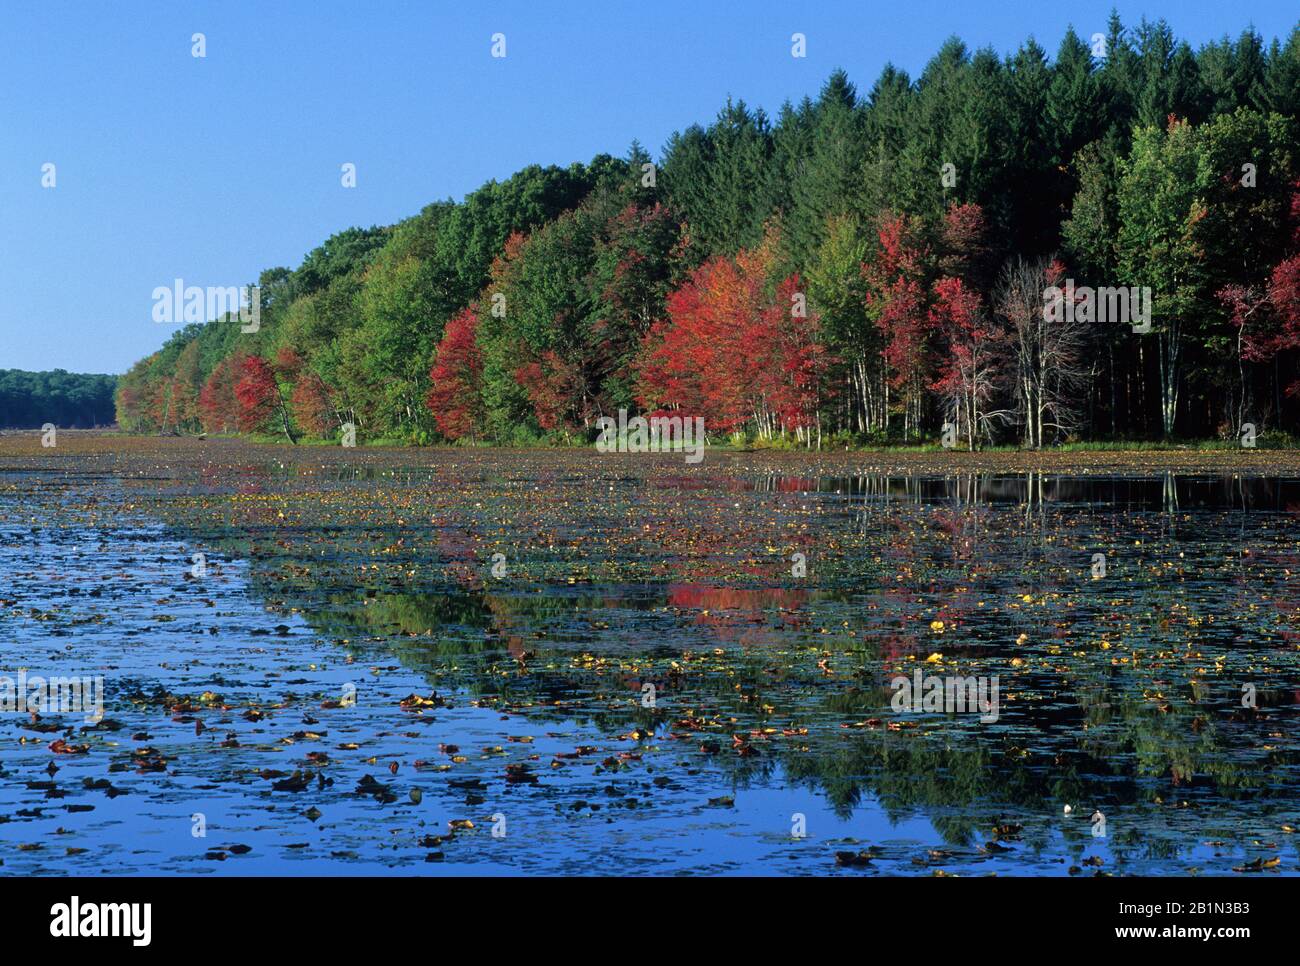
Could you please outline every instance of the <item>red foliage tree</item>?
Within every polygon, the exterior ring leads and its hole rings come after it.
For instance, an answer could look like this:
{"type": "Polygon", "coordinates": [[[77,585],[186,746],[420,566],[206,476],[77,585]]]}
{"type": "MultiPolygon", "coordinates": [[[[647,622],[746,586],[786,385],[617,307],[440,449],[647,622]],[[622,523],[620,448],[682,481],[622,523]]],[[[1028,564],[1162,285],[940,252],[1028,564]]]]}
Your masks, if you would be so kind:
{"type": "Polygon", "coordinates": [[[315,437],[326,437],[339,422],[329,388],[318,374],[309,369],[301,373],[294,387],[290,402],[294,420],[303,429],[315,437]]]}
{"type": "Polygon", "coordinates": [[[567,363],[556,351],[548,350],[536,360],[519,367],[514,373],[515,380],[527,393],[539,425],[544,430],[552,430],[564,424],[564,415],[572,409],[572,402],[578,394],[574,389],[580,378],[579,366],[567,363]]]}
{"type": "Polygon", "coordinates": [[[262,430],[274,414],[279,400],[279,390],[273,368],[267,361],[256,355],[249,355],[242,360],[239,371],[239,377],[234,389],[237,402],[237,424],[240,431],[251,432],[262,430]]]}
{"type": "Polygon", "coordinates": [[[746,275],[734,260],[718,257],[703,263],[685,284],[667,296],[668,319],[654,324],[648,334],[639,395],[640,403],[650,409],[667,408],[705,417],[708,428],[724,432],[737,430],[754,414],[747,397],[749,352],[741,349],[756,330],[761,309],[761,279],[746,275]]]}
{"type": "Polygon", "coordinates": [[[919,225],[904,215],[887,214],[882,219],[877,235],[878,246],[873,258],[862,266],[862,273],[867,285],[866,299],[868,311],[881,333],[885,343],[883,354],[889,374],[889,385],[902,397],[905,418],[904,431],[907,436],[919,428],[924,388],[929,370],[928,341],[929,314],[927,310],[925,276],[930,253],[921,240],[919,225]]]}
{"type": "Polygon", "coordinates": [[[999,415],[984,410],[1002,379],[1006,346],[1006,336],[983,310],[981,297],[959,278],[943,277],[934,284],[934,301],[930,310],[930,324],[947,349],[940,357],[938,376],[931,388],[939,394],[958,434],[966,436],[968,448],[974,449],[976,439],[999,415]]]}
{"type": "MultiPolygon", "coordinates": [[[[1227,307],[1232,321],[1239,329],[1241,359],[1253,362],[1269,362],[1285,351],[1300,349],[1300,189],[1292,195],[1290,218],[1293,228],[1290,257],[1283,258],[1271,271],[1267,280],[1262,286],[1229,285],[1216,294],[1227,307]]],[[[1300,396],[1300,377],[1286,387],[1287,396],[1300,396]]]]}
{"type": "Polygon", "coordinates": [[[199,400],[200,419],[205,430],[211,432],[230,432],[238,426],[239,405],[235,395],[235,386],[239,379],[241,356],[233,354],[221,360],[210,374],[200,393],[199,400]]]}
{"type": "Polygon", "coordinates": [[[441,433],[450,439],[471,438],[478,432],[482,420],[481,381],[483,365],[482,356],[476,340],[478,323],[477,310],[471,306],[449,319],[435,356],[435,362],[430,372],[431,388],[425,401],[441,433]]]}
{"type": "Polygon", "coordinates": [[[757,388],[767,408],[775,413],[783,429],[806,430],[817,426],[823,381],[829,360],[823,346],[818,343],[818,319],[807,313],[802,281],[797,274],[786,278],[778,285],[775,299],[764,308],[761,315],[756,370],[757,388]]]}
{"type": "Polygon", "coordinates": [[[751,420],[763,438],[788,430],[801,431],[817,425],[821,383],[827,363],[823,347],[817,342],[818,318],[807,311],[799,277],[792,274],[773,288],[768,284],[774,247],[770,240],[759,249],[739,252],[734,260],[720,257],[705,262],[667,300],[668,319],[654,325],[645,341],[638,400],[650,410],[665,408],[705,417],[707,429],[733,433],[751,420]]]}
{"type": "MultiPolygon", "coordinates": [[[[272,419],[277,419],[281,430],[290,442],[296,442],[289,418],[289,413],[280,388],[280,374],[275,367],[260,356],[250,355],[243,358],[239,368],[239,377],[233,390],[237,403],[236,422],[241,431],[252,432],[267,428],[272,419]]],[[[297,356],[290,351],[287,356],[282,349],[281,359],[290,370],[296,368],[297,356]]]]}
{"type": "MultiPolygon", "coordinates": [[[[1284,351],[1300,349],[1300,254],[1284,260],[1274,267],[1262,292],[1249,286],[1226,286],[1217,295],[1228,306],[1233,323],[1240,328],[1240,350],[1242,359],[1252,362],[1268,362],[1284,351]]],[[[1300,395],[1300,377],[1290,383],[1285,390],[1288,396],[1300,395]]]]}

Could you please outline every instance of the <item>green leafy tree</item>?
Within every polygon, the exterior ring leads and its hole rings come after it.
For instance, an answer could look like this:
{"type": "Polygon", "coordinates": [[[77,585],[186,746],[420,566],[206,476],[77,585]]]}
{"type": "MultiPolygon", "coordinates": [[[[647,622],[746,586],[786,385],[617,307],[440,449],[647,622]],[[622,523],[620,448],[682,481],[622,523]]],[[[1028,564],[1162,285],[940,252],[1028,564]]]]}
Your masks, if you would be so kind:
{"type": "Polygon", "coordinates": [[[1138,129],[1130,155],[1121,165],[1117,196],[1119,213],[1118,266],[1121,279],[1130,286],[1150,286],[1152,322],[1159,345],[1159,409],[1163,436],[1173,436],[1182,382],[1184,332],[1200,309],[1207,294],[1201,270],[1203,251],[1196,229],[1205,212],[1204,194],[1211,177],[1198,132],[1187,121],[1171,121],[1166,128],[1148,127],[1138,129]]]}

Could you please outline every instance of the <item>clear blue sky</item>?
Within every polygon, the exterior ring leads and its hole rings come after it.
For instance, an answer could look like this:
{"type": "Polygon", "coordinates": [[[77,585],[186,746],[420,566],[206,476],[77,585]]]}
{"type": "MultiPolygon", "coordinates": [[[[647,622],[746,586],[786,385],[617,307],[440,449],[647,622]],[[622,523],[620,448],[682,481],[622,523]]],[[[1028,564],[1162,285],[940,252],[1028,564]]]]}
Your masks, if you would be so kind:
{"type": "MultiPolygon", "coordinates": [[[[151,321],[151,292],[178,277],[198,286],[250,283],[265,266],[293,266],[325,237],[347,226],[390,223],[533,162],[566,164],[605,151],[620,155],[636,137],[656,156],[672,131],[713,117],[729,93],[768,110],[815,92],[837,66],[865,91],[888,60],[915,75],[949,35],[1006,53],[1032,34],[1052,53],[1068,24],[1086,37],[1104,28],[1112,2],[991,2],[845,0],[820,3],[701,0],[531,2],[193,2],[125,0],[112,3],[6,3],[0,22],[0,368],[119,372],[160,345],[173,329],[151,321]],[[499,31],[508,38],[505,60],[490,57],[490,36],[499,31]],[[790,57],[790,34],[807,35],[807,59],[790,57]],[[341,188],[339,166],[357,164],[358,187],[341,188]],[[57,188],[41,188],[41,165],[56,164],[57,188]],[[191,34],[206,34],[207,58],[191,57],[191,34]]],[[[1125,25],[1162,17],[1195,46],[1253,25],[1267,38],[1284,37],[1300,16],[1295,3],[1267,0],[1244,4],[1207,0],[1117,2],[1125,25]]]]}

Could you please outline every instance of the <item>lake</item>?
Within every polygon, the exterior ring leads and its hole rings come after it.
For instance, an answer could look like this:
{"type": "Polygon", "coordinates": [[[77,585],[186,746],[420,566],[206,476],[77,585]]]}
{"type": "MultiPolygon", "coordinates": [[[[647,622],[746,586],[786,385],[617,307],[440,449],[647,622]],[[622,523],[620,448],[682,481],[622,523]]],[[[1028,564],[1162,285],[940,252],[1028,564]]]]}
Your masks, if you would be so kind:
{"type": "Polygon", "coordinates": [[[36,435],[0,438],[0,676],[95,678],[103,687],[102,715],[18,708],[0,715],[0,829],[6,874],[777,874],[893,875],[1296,874],[1300,792],[1300,465],[1292,453],[999,454],[709,453],[696,465],[677,456],[553,450],[286,448],[227,440],[139,439],[66,433],[48,450],[36,435]]]}

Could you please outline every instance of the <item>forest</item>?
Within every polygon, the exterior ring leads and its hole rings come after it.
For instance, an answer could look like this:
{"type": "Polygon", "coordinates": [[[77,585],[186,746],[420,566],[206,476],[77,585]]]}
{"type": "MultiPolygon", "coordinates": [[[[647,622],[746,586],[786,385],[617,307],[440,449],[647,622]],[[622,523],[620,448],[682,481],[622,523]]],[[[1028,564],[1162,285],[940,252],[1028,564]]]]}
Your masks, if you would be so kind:
{"type": "Polygon", "coordinates": [[[598,418],[628,411],[703,417],[710,437],[774,446],[932,444],[945,432],[962,447],[1235,438],[1245,423],[1282,442],[1300,434],[1300,28],[1267,41],[1253,30],[1194,49],[1161,21],[1126,27],[1113,14],[1105,34],[1085,39],[1070,30],[1052,53],[1030,38],[1008,57],[950,38],[916,77],[889,65],[866,91],[836,70],[816,97],[782,105],[775,115],[730,98],[713,120],[674,133],[656,160],[635,140],[626,152],[564,167],[531,166],[455,201],[438,201],[396,226],[345,229],[326,240],[295,268],[267,268],[257,280],[262,323],[250,334],[233,315],[183,327],[117,381],[116,420],[126,432],[274,435],[291,441],[338,438],[349,425],[360,440],[411,443],[582,443],[594,440],[598,418]],[[1082,308],[1087,289],[1149,292],[1149,325],[1133,326],[1082,308]]]}
{"type": "Polygon", "coordinates": [[[60,369],[46,372],[31,372],[13,369],[0,369],[0,429],[22,429],[39,428],[49,423],[61,428],[89,428],[110,426],[115,420],[114,395],[117,378],[111,375],[73,374],[60,369]]]}

